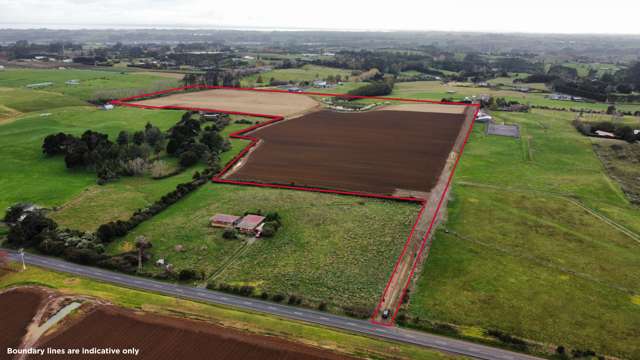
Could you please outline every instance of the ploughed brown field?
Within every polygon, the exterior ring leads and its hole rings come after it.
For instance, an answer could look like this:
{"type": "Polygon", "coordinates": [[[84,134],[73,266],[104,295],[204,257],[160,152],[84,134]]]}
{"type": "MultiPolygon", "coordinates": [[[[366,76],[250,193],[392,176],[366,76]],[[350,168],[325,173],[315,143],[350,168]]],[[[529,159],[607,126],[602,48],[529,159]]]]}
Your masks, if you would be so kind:
{"type": "Polygon", "coordinates": [[[384,110],[356,113],[340,113],[326,110],[313,113],[259,129],[249,134],[262,140],[257,148],[250,153],[243,164],[239,165],[228,175],[228,179],[356,191],[390,195],[402,192],[428,192],[436,183],[465,120],[464,108],[458,108],[448,113],[416,111],[384,110]]]}
{"type": "MultiPolygon", "coordinates": [[[[222,360],[227,359],[312,359],[352,359],[326,350],[318,349],[270,337],[254,335],[199,322],[146,314],[140,315],[125,310],[109,307],[99,307],[60,332],[55,333],[38,345],[39,348],[53,347],[58,348],[138,348],[140,351],[136,359],[208,359],[222,360]]],[[[60,359],[60,356],[45,355],[43,356],[32,356],[28,359],[60,359]]],[[[96,355],[90,356],[84,355],[82,359],[89,358],[104,359],[105,356],[96,355]]],[[[135,358],[131,355],[119,358],[135,358]]]]}
{"type": "Polygon", "coordinates": [[[194,108],[202,108],[258,114],[289,116],[306,112],[318,107],[319,103],[310,97],[302,94],[258,91],[223,89],[214,89],[195,92],[179,93],[147,100],[134,101],[134,103],[143,105],[160,106],[178,106],[194,108]]]}
{"type": "Polygon", "coordinates": [[[26,333],[26,329],[31,322],[45,296],[44,293],[30,289],[15,289],[0,294],[0,349],[6,356],[6,348],[17,348],[20,344],[23,337],[26,333]]]}

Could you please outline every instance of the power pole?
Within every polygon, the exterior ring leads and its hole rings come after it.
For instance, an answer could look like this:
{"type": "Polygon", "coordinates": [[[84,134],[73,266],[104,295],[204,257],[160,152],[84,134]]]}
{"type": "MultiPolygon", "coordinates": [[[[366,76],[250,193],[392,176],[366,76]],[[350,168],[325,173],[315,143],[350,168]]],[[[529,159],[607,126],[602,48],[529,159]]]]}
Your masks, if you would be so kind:
{"type": "Polygon", "coordinates": [[[22,264],[23,270],[24,272],[27,269],[26,266],[24,258],[24,248],[20,248],[19,251],[18,251],[21,257],[22,264]]]}

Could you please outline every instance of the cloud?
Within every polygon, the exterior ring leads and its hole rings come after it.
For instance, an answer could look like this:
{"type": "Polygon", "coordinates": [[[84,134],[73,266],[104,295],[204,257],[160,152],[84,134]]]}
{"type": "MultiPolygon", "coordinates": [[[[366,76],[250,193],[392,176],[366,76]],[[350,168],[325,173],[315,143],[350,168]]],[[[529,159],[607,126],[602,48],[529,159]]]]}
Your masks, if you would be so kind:
{"type": "Polygon", "coordinates": [[[429,30],[584,33],[640,33],[640,29],[634,16],[640,12],[640,3],[620,0],[609,0],[605,3],[585,1],[579,3],[553,0],[515,1],[487,0],[483,1],[459,0],[454,3],[423,0],[398,0],[386,3],[367,1],[324,0],[312,2],[287,0],[271,1],[250,0],[217,2],[204,0],[0,0],[0,24],[28,24],[33,26],[68,25],[80,25],[88,27],[120,26],[167,27],[173,26],[202,27],[236,26],[241,27],[351,29],[384,30],[429,30]]]}

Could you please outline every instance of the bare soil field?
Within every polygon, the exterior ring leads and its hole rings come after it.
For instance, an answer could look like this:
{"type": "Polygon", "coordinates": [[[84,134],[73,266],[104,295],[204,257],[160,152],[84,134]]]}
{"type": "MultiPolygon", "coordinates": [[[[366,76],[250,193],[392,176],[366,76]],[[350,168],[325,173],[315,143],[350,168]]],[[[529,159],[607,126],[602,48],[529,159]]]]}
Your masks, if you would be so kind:
{"type": "Polygon", "coordinates": [[[432,103],[406,103],[408,104],[390,105],[380,108],[380,110],[399,111],[412,111],[434,113],[461,114],[463,114],[468,107],[464,105],[452,105],[432,103]]]}
{"type": "Polygon", "coordinates": [[[355,191],[389,195],[411,192],[429,192],[436,182],[465,120],[465,113],[439,113],[416,111],[382,110],[358,113],[341,113],[325,110],[308,114],[301,117],[278,123],[253,131],[251,135],[261,139],[259,146],[250,153],[242,165],[236,167],[227,175],[227,179],[355,191]]]}
{"type": "Polygon", "coordinates": [[[7,291],[0,294],[0,350],[5,354],[8,347],[15,348],[19,346],[23,337],[26,333],[29,325],[46,297],[44,293],[31,288],[21,288],[7,291]]]}
{"type": "MultiPolygon", "coordinates": [[[[70,322],[67,328],[49,335],[37,346],[41,348],[51,347],[58,348],[138,348],[140,351],[136,359],[215,359],[219,360],[230,359],[319,359],[352,359],[327,350],[317,349],[271,337],[254,335],[199,322],[148,314],[140,314],[109,306],[98,306],[85,316],[70,322]]],[[[59,356],[52,355],[36,356],[31,359],[59,359],[59,356]]],[[[99,355],[85,355],[81,358],[105,358],[99,355]]],[[[131,355],[117,358],[132,358],[135,356],[131,355]]]]}
{"type": "Polygon", "coordinates": [[[319,103],[310,97],[302,94],[279,93],[223,89],[210,90],[175,94],[147,100],[135,101],[135,104],[157,106],[177,106],[197,108],[202,108],[258,114],[279,115],[286,117],[306,112],[319,107],[319,103]]]}

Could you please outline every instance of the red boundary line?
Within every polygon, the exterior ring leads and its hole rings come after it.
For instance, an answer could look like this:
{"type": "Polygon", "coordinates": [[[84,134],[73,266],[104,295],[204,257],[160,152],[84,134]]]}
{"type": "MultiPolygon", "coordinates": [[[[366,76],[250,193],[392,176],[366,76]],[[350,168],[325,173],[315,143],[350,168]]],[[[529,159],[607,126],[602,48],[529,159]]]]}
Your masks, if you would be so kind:
{"type": "Polygon", "coordinates": [[[316,92],[290,92],[286,90],[272,89],[238,88],[219,86],[191,85],[182,87],[172,88],[156,92],[128,97],[111,101],[113,105],[150,109],[200,111],[223,113],[237,115],[266,118],[271,120],[229,134],[230,138],[246,140],[251,141],[243,150],[227,163],[222,170],[211,179],[214,182],[219,183],[294,190],[383,199],[420,203],[422,206],[401,253],[396,262],[379,302],[370,320],[373,324],[392,326],[402,304],[400,300],[389,323],[382,323],[374,320],[378,314],[384,298],[389,288],[399,266],[406,253],[409,244],[417,226],[426,209],[427,200],[413,197],[401,197],[371,193],[286,185],[222,179],[223,175],[232,167],[258,143],[259,139],[245,134],[249,132],[276,122],[284,120],[284,116],[203,108],[180,106],[156,106],[131,103],[131,101],[187,90],[198,89],[225,89],[230,90],[281,93],[296,95],[309,95],[333,97],[340,97],[352,99],[371,99],[451,105],[460,105],[476,107],[474,115],[450,174],[428,229],[421,242],[421,246],[402,293],[401,299],[405,296],[428,239],[449,189],[456,169],[474,125],[480,106],[476,104],[470,104],[459,102],[446,102],[431,100],[382,97],[376,96],[356,96],[345,94],[322,93],[316,92]]]}

